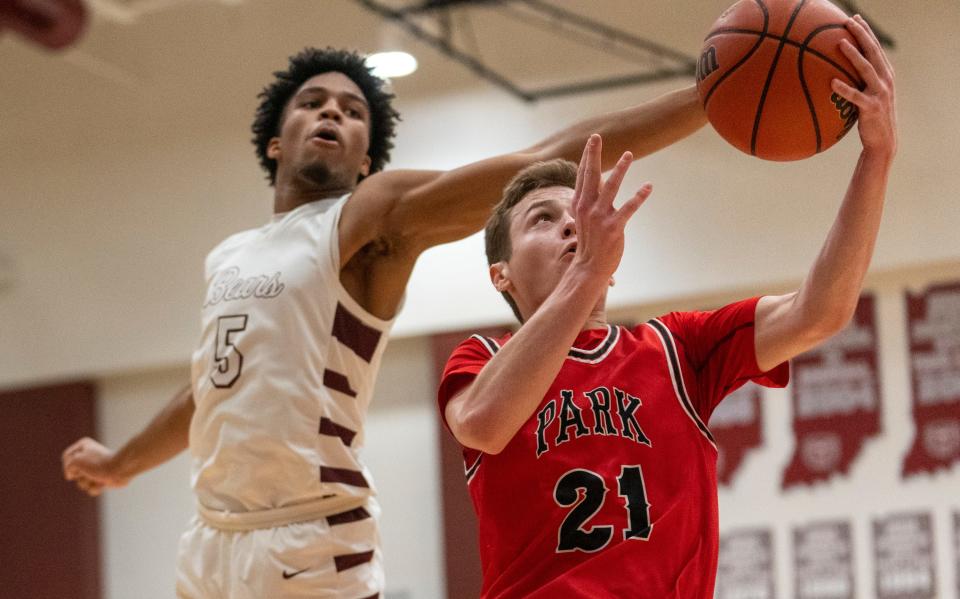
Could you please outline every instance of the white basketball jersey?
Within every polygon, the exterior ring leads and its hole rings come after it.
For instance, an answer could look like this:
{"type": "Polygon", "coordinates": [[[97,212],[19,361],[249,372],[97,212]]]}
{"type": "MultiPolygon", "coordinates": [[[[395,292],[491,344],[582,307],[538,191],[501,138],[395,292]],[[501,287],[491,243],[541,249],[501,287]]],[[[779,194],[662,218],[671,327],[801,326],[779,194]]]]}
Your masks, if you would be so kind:
{"type": "Polygon", "coordinates": [[[335,508],[351,501],[360,502],[374,493],[370,474],[357,454],[363,443],[363,426],[376,375],[392,322],[378,319],[361,308],[342,287],[339,277],[338,221],[348,196],[306,204],[274,218],[266,226],[232,235],[213,250],[206,259],[207,294],[202,311],[202,338],[192,360],[192,383],[196,410],[190,427],[190,446],[193,458],[193,484],[202,512],[233,513],[272,511],[281,515],[302,506],[335,508]]]}

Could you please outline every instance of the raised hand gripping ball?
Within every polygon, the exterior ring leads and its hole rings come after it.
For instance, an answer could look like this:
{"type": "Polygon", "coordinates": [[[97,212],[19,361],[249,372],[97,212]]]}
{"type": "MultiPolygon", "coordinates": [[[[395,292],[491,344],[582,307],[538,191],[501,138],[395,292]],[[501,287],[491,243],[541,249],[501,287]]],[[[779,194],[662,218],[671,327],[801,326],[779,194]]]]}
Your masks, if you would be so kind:
{"type": "Polygon", "coordinates": [[[857,122],[857,107],[831,91],[831,80],[836,78],[862,90],[864,86],[855,68],[839,49],[840,39],[848,39],[856,48],[857,42],[844,26],[848,16],[827,0],[740,0],[724,12],[714,24],[705,39],[697,70],[697,84],[701,101],[712,125],[723,138],[740,150],[763,159],[785,161],[806,158],[829,148],[846,134],[857,122]]]}

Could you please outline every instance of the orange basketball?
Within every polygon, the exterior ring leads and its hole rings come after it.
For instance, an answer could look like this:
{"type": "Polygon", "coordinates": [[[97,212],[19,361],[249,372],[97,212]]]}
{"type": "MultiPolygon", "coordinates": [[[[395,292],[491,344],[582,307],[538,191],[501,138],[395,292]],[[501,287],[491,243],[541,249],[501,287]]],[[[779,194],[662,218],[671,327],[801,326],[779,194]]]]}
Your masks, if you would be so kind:
{"type": "Polygon", "coordinates": [[[862,90],[864,86],[854,67],[838,48],[842,38],[858,44],[845,27],[846,15],[827,0],[740,0],[722,14],[706,37],[697,70],[697,82],[700,98],[711,124],[724,139],[742,151],[764,159],[785,161],[806,158],[829,148],[846,134],[856,123],[858,113],[856,107],[831,91],[831,80],[836,78],[862,90]]]}

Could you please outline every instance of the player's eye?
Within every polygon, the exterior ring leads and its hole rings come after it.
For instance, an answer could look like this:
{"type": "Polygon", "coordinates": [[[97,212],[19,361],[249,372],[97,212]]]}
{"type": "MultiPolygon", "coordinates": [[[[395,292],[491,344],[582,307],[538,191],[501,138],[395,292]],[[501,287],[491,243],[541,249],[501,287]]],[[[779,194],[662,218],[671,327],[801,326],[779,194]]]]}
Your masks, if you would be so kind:
{"type": "Polygon", "coordinates": [[[318,100],[306,100],[300,105],[304,107],[312,109],[321,107],[321,102],[318,100]]]}
{"type": "Polygon", "coordinates": [[[547,222],[552,221],[552,215],[548,212],[540,212],[535,215],[534,220],[535,224],[542,222],[547,222]]]}

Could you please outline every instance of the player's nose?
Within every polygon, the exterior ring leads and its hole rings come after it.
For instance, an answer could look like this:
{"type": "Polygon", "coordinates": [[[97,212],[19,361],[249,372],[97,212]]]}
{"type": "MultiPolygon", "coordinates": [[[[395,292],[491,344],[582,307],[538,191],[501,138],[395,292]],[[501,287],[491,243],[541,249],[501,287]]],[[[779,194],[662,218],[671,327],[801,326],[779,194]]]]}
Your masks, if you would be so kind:
{"type": "Polygon", "coordinates": [[[572,215],[568,213],[564,213],[564,219],[561,224],[562,224],[562,235],[565,240],[576,235],[576,224],[574,219],[572,215]]]}
{"type": "Polygon", "coordinates": [[[322,120],[332,120],[339,123],[343,120],[343,114],[338,105],[332,100],[323,105],[318,117],[322,120]]]}

